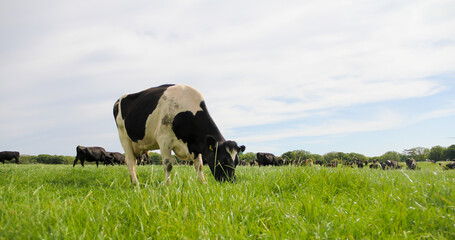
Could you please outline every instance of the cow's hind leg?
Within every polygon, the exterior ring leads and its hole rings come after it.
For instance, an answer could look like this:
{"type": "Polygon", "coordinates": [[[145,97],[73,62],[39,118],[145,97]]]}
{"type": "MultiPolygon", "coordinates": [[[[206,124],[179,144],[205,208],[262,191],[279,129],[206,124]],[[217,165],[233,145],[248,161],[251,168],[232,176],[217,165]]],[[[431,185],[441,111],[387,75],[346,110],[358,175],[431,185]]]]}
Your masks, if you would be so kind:
{"type": "Polygon", "coordinates": [[[129,170],[131,179],[131,183],[135,184],[133,183],[139,184],[136,173],[135,169],[136,167],[136,161],[135,155],[131,152],[125,152],[125,162],[129,170]]]}
{"type": "Polygon", "coordinates": [[[165,182],[169,184],[171,183],[170,177],[172,169],[172,162],[171,149],[165,148],[161,148],[160,150],[162,158],[162,162],[164,167],[165,173],[165,182]]]}
{"type": "Polygon", "coordinates": [[[200,153],[197,158],[194,161],[194,166],[196,170],[197,174],[198,177],[201,182],[205,184],[207,183],[204,176],[203,171],[203,165],[202,156],[200,153]]]}
{"type": "Polygon", "coordinates": [[[131,183],[135,183],[139,185],[136,174],[136,157],[134,153],[133,147],[130,140],[126,137],[125,138],[126,134],[125,134],[119,129],[120,142],[122,143],[123,150],[125,150],[125,162],[127,167],[130,172],[131,179],[131,183]]]}

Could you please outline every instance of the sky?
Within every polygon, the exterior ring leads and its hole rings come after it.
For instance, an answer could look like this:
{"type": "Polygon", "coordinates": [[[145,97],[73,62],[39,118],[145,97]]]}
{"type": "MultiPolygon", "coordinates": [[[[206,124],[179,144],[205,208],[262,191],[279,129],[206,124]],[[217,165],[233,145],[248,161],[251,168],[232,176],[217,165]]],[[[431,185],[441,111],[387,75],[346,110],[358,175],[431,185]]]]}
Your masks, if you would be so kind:
{"type": "Polygon", "coordinates": [[[76,146],[102,146],[108,151],[123,152],[112,113],[113,104],[122,95],[169,83],[189,84],[203,93],[209,112],[225,138],[246,146],[246,152],[269,152],[279,155],[290,150],[305,150],[319,155],[334,151],[360,153],[370,157],[417,147],[449,146],[455,143],[455,1],[397,1],[393,0],[369,1],[266,1],[262,0],[242,1],[111,1],[46,1],[2,0],[0,6],[0,150],[15,150],[25,154],[50,154],[74,156],[76,146]]]}

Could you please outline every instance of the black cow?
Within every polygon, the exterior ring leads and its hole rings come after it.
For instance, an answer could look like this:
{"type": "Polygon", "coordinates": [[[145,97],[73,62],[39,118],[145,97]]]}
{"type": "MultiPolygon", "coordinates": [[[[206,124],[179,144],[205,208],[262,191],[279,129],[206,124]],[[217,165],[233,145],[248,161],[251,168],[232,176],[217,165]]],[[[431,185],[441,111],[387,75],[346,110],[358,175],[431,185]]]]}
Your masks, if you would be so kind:
{"type": "Polygon", "coordinates": [[[355,160],[355,162],[354,162],[357,166],[359,168],[363,168],[366,164],[367,166],[367,162],[359,160],[355,160]]]}
{"type": "Polygon", "coordinates": [[[259,166],[268,166],[270,165],[277,166],[279,165],[276,158],[274,154],[270,153],[267,153],[259,152],[256,154],[257,158],[257,162],[259,166]]]}
{"type": "Polygon", "coordinates": [[[115,164],[116,164],[120,165],[125,164],[125,158],[122,153],[116,152],[108,152],[108,154],[112,163],[115,164]]]}
{"type": "Polygon", "coordinates": [[[406,164],[408,168],[408,169],[415,170],[416,170],[417,166],[417,165],[416,161],[412,158],[408,158],[407,160],[406,158],[406,164]]]}
{"type": "Polygon", "coordinates": [[[111,160],[110,155],[106,152],[104,148],[100,147],[89,147],[77,146],[76,151],[77,152],[76,157],[73,164],[73,168],[74,167],[79,159],[81,162],[81,164],[84,168],[84,163],[85,161],[92,162],[96,162],[97,168],[99,164],[99,162],[107,164],[111,162],[111,160]]]}
{"type": "Polygon", "coordinates": [[[170,174],[172,169],[171,150],[181,160],[193,161],[198,177],[202,182],[206,182],[203,173],[203,159],[207,161],[212,173],[217,181],[235,181],[235,168],[239,162],[238,153],[245,150],[244,146],[238,146],[236,142],[225,140],[207,110],[206,105],[201,93],[192,87],[184,85],[164,85],[152,88],[133,94],[123,95],[114,105],[114,116],[117,126],[121,143],[125,151],[125,159],[129,169],[132,183],[137,183],[135,164],[136,157],[141,155],[150,150],[160,149],[165,171],[165,181],[170,183],[170,174]]]}
{"type": "Polygon", "coordinates": [[[321,160],[316,160],[315,164],[317,164],[321,166],[325,165],[323,164],[325,163],[321,160]]]}
{"type": "Polygon", "coordinates": [[[20,153],[16,151],[4,151],[0,152],[0,163],[1,161],[4,165],[5,164],[5,160],[10,160],[15,159],[16,164],[19,164],[20,162],[19,157],[20,159],[20,153]]]}

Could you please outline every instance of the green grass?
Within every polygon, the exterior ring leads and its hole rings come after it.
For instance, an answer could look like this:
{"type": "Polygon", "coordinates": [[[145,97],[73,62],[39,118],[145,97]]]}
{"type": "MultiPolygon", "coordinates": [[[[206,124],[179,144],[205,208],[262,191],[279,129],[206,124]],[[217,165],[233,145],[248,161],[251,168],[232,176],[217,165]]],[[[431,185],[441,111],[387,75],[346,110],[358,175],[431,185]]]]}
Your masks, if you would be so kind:
{"type": "Polygon", "coordinates": [[[138,167],[138,175],[141,188],[131,188],[127,166],[104,167],[87,166],[83,168],[60,165],[0,165],[0,239],[212,239],[413,239],[455,239],[455,171],[442,171],[436,164],[419,163],[420,171],[399,170],[389,171],[366,169],[307,167],[237,167],[237,184],[220,184],[215,181],[208,168],[204,169],[208,185],[199,183],[194,168],[189,166],[175,166],[172,172],[172,185],[163,185],[164,171],[162,166],[138,167]]]}

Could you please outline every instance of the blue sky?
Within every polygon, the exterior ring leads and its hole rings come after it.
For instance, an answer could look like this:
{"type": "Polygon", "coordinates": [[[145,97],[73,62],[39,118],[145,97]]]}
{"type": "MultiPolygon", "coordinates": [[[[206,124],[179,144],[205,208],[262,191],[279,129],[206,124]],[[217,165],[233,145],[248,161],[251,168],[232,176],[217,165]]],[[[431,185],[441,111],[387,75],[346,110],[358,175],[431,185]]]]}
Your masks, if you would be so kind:
{"type": "Polygon", "coordinates": [[[279,155],[290,150],[301,149],[322,155],[331,151],[354,152],[375,157],[391,150],[401,152],[405,149],[415,147],[448,146],[455,143],[455,30],[455,2],[451,1],[215,1],[18,1],[0,2],[0,110],[0,150],[17,150],[24,154],[51,154],[74,155],[76,145],[103,146],[109,151],[122,151],[112,114],[112,105],[122,95],[166,83],[181,83],[193,86],[203,92],[209,111],[226,139],[235,140],[252,152],[271,152],[279,155]]]}

